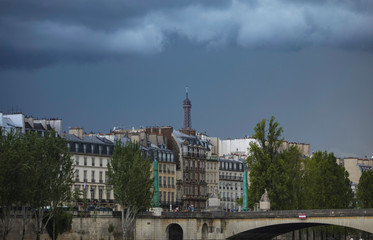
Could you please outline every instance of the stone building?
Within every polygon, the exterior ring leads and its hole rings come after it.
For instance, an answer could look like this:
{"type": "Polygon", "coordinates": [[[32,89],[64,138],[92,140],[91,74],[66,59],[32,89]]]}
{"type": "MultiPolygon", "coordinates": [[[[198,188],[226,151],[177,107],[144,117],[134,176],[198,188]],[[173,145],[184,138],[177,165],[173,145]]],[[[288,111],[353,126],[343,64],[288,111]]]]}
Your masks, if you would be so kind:
{"type": "Polygon", "coordinates": [[[337,163],[345,167],[346,170],[349,174],[349,178],[352,183],[352,190],[355,192],[361,176],[364,171],[373,171],[373,156],[371,159],[365,158],[364,159],[355,157],[349,157],[345,158],[337,159],[337,163]]]}
{"type": "MultiPolygon", "coordinates": [[[[172,151],[166,148],[166,145],[162,145],[158,146],[152,144],[152,145],[148,147],[144,147],[151,157],[153,161],[157,158],[158,164],[158,174],[159,182],[158,180],[159,188],[159,199],[161,206],[166,209],[173,208],[176,206],[176,165],[174,155],[172,151]]],[[[152,166],[152,173],[153,171],[153,164],[152,166]]]]}
{"type": "Polygon", "coordinates": [[[222,209],[226,211],[240,211],[241,207],[236,202],[243,194],[243,178],[244,168],[243,164],[247,161],[244,159],[227,159],[219,158],[219,195],[222,209]]]}
{"type": "MultiPolygon", "coordinates": [[[[173,129],[172,127],[146,127],[148,128],[136,129],[124,129],[116,128],[107,135],[105,137],[114,141],[118,138],[126,138],[131,141],[139,143],[145,154],[153,161],[157,159],[158,163],[159,193],[159,200],[162,208],[167,209],[178,207],[176,200],[176,159],[173,151],[168,148],[168,145],[172,145],[173,138],[171,136],[173,129]]],[[[153,164],[151,170],[153,174],[153,164]]]]}
{"type": "MultiPolygon", "coordinates": [[[[95,203],[96,206],[105,207],[114,207],[114,196],[112,188],[109,184],[107,165],[110,161],[113,155],[114,143],[103,137],[89,135],[85,134],[83,128],[70,128],[69,133],[64,136],[68,143],[68,149],[71,154],[75,162],[75,181],[74,188],[83,192],[83,198],[89,200],[91,204],[95,203]]],[[[83,207],[82,202],[79,207],[83,207]]]]}
{"type": "Polygon", "coordinates": [[[26,116],[22,113],[4,114],[0,112],[0,126],[8,132],[12,129],[18,130],[23,133],[27,131],[36,132],[43,136],[45,132],[49,132],[53,130],[55,131],[57,135],[61,136],[62,132],[62,120],[55,118],[48,119],[44,118],[40,119],[35,119],[30,116],[26,116]]]}

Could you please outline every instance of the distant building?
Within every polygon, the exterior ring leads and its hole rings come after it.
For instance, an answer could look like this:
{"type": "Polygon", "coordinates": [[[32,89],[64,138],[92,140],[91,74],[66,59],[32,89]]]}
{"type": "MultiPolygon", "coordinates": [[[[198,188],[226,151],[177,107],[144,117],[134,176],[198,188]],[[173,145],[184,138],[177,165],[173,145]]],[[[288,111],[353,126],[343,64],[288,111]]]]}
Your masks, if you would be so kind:
{"type": "Polygon", "coordinates": [[[242,207],[237,204],[237,199],[243,196],[243,177],[244,169],[243,164],[246,164],[246,159],[225,159],[219,158],[219,195],[222,209],[226,211],[240,211],[242,207]]]}
{"type": "Polygon", "coordinates": [[[358,184],[361,176],[364,171],[373,171],[373,157],[370,159],[367,158],[363,159],[355,157],[346,157],[348,158],[337,159],[337,163],[345,167],[346,170],[349,174],[349,178],[352,183],[352,188],[354,192],[356,191],[356,187],[358,184]]]}
{"type": "MultiPolygon", "coordinates": [[[[255,142],[257,141],[253,138],[249,137],[244,137],[246,138],[230,139],[219,139],[215,141],[214,146],[217,150],[219,157],[221,157],[229,155],[234,155],[238,156],[242,158],[246,158],[249,154],[250,148],[250,144],[255,142]]],[[[285,150],[287,150],[292,146],[293,146],[297,147],[303,157],[309,157],[310,155],[310,144],[293,142],[283,141],[283,142],[279,150],[281,152],[285,150]]]]}
{"type": "Polygon", "coordinates": [[[12,129],[18,130],[23,133],[29,131],[36,132],[43,136],[45,133],[54,130],[60,137],[62,132],[62,120],[54,118],[50,119],[35,119],[32,117],[26,116],[22,113],[4,114],[0,112],[0,126],[8,132],[12,129]]]}
{"type": "MultiPolygon", "coordinates": [[[[114,195],[111,184],[109,186],[109,179],[107,165],[111,161],[114,147],[114,143],[102,137],[85,134],[83,128],[70,128],[69,133],[64,136],[67,142],[69,152],[71,153],[75,163],[74,172],[75,170],[75,181],[74,188],[83,192],[83,198],[89,200],[91,204],[95,203],[96,206],[105,207],[114,207],[114,195]]],[[[83,203],[80,202],[81,208],[83,203]]]]}
{"type": "Polygon", "coordinates": [[[185,134],[182,130],[178,131],[174,130],[172,134],[177,144],[175,148],[173,149],[178,157],[179,167],[177,173],[178,189],[178,200],[182,202],[184,208],[192,207],[196,209],[203,209],[207,207],[208,191],[206,179],[206,169],[207,161],[206,157],[210,149],[207,141],[202,141],[198,136],[185,134]]]}
{"type": "MultiPolygon", "coordinates": [[[[104,137],[110,139],[113,141],[118,138],[127,138],[133,142],[139,143],[145,154],[153,161],[157,158],[158,164],[158,169],[159,199],[162,207],[166,209],[178,207],[180,205],[176,200],[176,161],[174,153],[167,147],[173,140],[171,134],[174,128],[170,127],[155,127],[153,128],[150,127],[142,129],[120,129],[116,128],[109,134],[104,137]]],[[[153,173],[153,164],[151,170],[153,173]]]]}

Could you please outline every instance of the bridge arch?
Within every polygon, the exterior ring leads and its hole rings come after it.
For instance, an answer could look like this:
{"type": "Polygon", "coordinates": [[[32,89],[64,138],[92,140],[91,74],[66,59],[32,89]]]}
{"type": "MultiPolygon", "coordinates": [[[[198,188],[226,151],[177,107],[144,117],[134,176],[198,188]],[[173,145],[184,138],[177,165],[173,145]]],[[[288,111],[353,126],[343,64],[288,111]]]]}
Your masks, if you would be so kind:
{"type": "Polygon", "coordinates": [[[169,225],[168,225],[166,229],[167,240],[183,240],[183,231],[182,227],[179,224],[173,223],[169,225]]]}
{"type": "Polygon", "coordinates": [[[230,237],[227,238],[233,240],[248,239],[271,239],[277,236],[288,233],[293,231],[302,229],[307,228],[319,226],[327,226],[330,224],[310,223],[286,223],[282,224],[278,224],[261,227],[250,229],[234,235],[230,237]]]}

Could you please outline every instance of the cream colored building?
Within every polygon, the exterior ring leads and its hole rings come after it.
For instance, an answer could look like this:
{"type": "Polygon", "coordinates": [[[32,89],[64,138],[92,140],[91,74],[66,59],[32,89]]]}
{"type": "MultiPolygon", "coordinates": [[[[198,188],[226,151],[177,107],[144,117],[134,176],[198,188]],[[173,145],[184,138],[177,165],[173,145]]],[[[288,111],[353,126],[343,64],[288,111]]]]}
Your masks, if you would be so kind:
{"type": "MultiPolygon", "coordinates": [[[[68,151],[71,153],[75,163],[74,176],[75,181],[74,188],[83,192],[82,198],[88,200],[90,204],[99,207],[114,207],[114,196],[112,188],[109,184],[107,165],[111,160],[113,152],[114,143],[102,137],[85,135],[83,128],[71,128],[68,135],[67,133],[64,137],[68,143],[68,151]]],[[[79,203],[80,207],[82,207],[82,203],[79,203]]]]}
{"type": "Polygon", "coordinates": [[[364,171],[372,171],[373,169],[373,158],[371,159],[364,159],[353,157],[348,157],[341,159],[337,159],[337,163],[345,167],[346,170],[349,174],[349,178],[352,183],[352,189],[355,191],[358,184],[361,176],[364,171]]]}

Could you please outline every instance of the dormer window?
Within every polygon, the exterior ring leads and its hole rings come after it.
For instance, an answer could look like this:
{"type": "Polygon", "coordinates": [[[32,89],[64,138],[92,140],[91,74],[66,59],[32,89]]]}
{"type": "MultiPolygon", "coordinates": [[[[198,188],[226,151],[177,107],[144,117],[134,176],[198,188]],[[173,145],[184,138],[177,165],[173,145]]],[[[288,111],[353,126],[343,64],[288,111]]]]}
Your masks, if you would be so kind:
{"type": "Polygon", "coordinates": [[[78,152],[79,148],[79,144],[77,142],[75,145],[75,152],[78,152]]]}
{"type": "Polygon", "coordinates": [[[87,145],[85,144],[83,144],[83,152],[86,153],[87,151],[87,145]]]}
{"type": "Polygon", "coordinates": [[[102,147],[103,146],[99,145],[99,154],[102,154],[102,147]]]}
{"type": "Polygon", "coordinates": [[[91,153],[94,153],[94,144],[92,144],[91,147],[91,153]]]}

